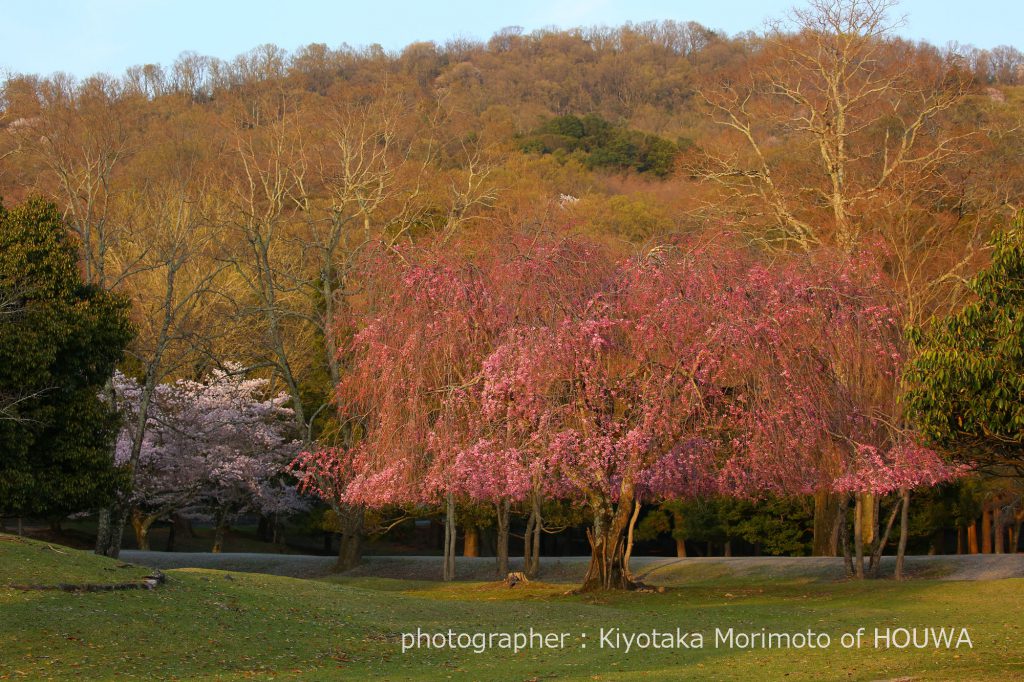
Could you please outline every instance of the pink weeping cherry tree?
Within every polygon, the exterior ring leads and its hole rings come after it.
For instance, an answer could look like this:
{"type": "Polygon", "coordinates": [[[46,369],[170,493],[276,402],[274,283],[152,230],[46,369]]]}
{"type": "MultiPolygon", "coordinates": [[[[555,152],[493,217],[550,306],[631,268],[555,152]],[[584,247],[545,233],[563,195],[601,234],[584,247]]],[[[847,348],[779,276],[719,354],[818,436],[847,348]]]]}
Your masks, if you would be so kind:
{"type": "Polygon", "coordinates": [[[738,387],[729,420],[733,428],[728,457],[719,474],[723,490],[737,495],[834,493],[840,496],[840,517],[836,528],[850,574],[864,578],[864,551],[870,555],[869,572],[875,576],[898,510],[903,512],[896,575],[902,578],[910,489],[946,481],[960,474],[936,453],[915,445],[915,435],[905,427],[898,395],[905,352],[896,309],[884,303],[886,286],[870,258],[865,255],[837,261],[827,268],[800,261],[776,264],[774,276],[756,269],[745,284],[747,308],[743,315],[752,325],[751,350],[753,370],[738,387]],[[872,544],[865,548],[863,523],[875,498],[899,492],[883,532],[871,534],[872,544]],[[853,553],[850,548],[845,512],[853,497],[853,553]]]}
{"type": "Polygon", "coordinates": [[[508,536],[510,507],[526,500],[533,506],[538,537],[542,475],[522,424],[500,423],[484,409],[483,364],[498,344],[521,325],[544,325],[582,305],[612,264],[598,247],[585,242],[547,234],[518,234],[472,260],[423,250],[376,262],[376,287],[363,316],[353,323],[360,329],[344,352],[351,358],[351,369],[336,389],[339,420],[357,433],[357,443],[348,448],[327,448],[301,456],[293,465],[310,490],[330,502],[370,506],[445,506],[444,578],[453,578],[458,500],[494,503],[498,524],[497,570],[504,575],[508,568],[508,536]]]}
{"type": "Polygon", "coordinates": [[[715,480],[711,442],[718,431],[728,399],[727,387],[743,358],[732,353],[744,328],[730,324],[728,313],[733,292],[723,285],[736,265],[726,254],[679,250],[622,263],[603,289],[589,300],[578,317],[566,317],[552,325],[512,337],[487,362],[485,393],[502,396],[505,412],[534,426],[542,444],[548,494],[584,504],[592,520],[587,532],[592,556],[580,590],[628,589],[635,584],[627,566],[628,535],[641,501],[657,497],[680,497],[710,492],[715,480]]]}
{"type": "Polygon", "coordinates": [[[830,270],[791,258],[766,266],[742,247],[678,245],[614,264],[599,250],[580,242],[510,241],[507,247],[471,259],[411,252],[393,268],[349,349],[353,369],[338,387],[339,411],[359,424],[358,454],[327,451],[308,456],[328,482],[317,487],[321,496],[369,506],[442,504],[446,507],[445,579],[454,577],[455,501],[492,502],[499,517],[499,535],[507,534],[507,510],[514,502],[565,499],[588,510],[591,559],[580,590],[627,589],[637,585],[628,567],[631,530],[642,504],[716,493],[750,497],[772,492],[810,493],[824,488],[847,496],[888,491],[893,480],[910,487],[946,479],[941,459],[907,445],[895,399],[901,365],[900,338],[892,310],[877,303],[877,279],[866,265],[851,259],[830,270]],[[570,257],[590,249],[588,263],[570,257]]]}

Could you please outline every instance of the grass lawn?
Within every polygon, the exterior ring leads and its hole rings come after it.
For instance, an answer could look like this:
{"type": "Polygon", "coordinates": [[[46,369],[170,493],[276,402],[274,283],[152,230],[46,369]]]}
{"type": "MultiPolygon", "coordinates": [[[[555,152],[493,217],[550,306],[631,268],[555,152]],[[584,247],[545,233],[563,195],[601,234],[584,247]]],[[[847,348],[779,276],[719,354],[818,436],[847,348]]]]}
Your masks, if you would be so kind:
{"type": "Polygon", "coordinates": [[[662,594],[565,595],[566,586],[535,583],[514,590],[492,583],[447,584],[366,577],[310,580],[196,569],[168,570],[168,584],[151,591],[83,593],[14,590],[9,584],[94,580],[135,570],[111,567],[116,563],[63,547],[60,554],[34,542],[0,538],[0,679],[334,679],[610,680],[715,679],[1020,679],[1024,678],[1024,579],[989,581],[832,582],[798,577],[772,580],[702,575],[699,567],[678,573],[677,586],[662,594]],[[401,650],[401,634],[419,627],[426,631],[507,632],[534,630],[569,633],[565,649],[510,651],[401,650]],[[968,627],[974,649],[875,650],[871,634],[875,627],[968,627]],[[825,632],[835,640],[827,650],[739,649],[715,648],[714,629],[825,632]],[[626,633],[681,629],[705,634],[703,650],[600,649],[600,628],[618,627],[626,633]],[[860,627],[868,628],[864,649],[845,650],[839,645],[839,634],[860,627]]]}

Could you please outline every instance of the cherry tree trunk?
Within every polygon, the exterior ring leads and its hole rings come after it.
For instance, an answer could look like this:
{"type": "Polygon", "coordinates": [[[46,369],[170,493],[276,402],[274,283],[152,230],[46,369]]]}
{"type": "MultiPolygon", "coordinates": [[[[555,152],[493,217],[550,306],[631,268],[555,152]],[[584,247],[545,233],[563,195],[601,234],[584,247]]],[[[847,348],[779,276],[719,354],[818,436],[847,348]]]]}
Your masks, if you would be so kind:
{"type": "Polygon", "coordinates": [[[362,545],[365,521],[365,508],[361,506],[350,506],[342,509],[339,514],[342,527],[341,538],[339,542],[338,560],[336,567],[338,571],[346,571],[356,567],[361,562],[362,554],[362,545]]]}
{"type": "Polygon", "coordinates": [[[212,553],[221,553],[223,547],[224,539],[228,525],[227,519],[225,514],[217,514],[216,521],[213,546],[211,550],[212,553]]]}
{"type": "Polygon", "coordinates": [[[901,494],[900,500],[894,502],[886,525],[883,534],[877,538],[872,548],[871,556],[869,564],[869,569],[872,577],[879,577],[882,556],[893,526],[895,519],[903,504],[903,498],[901,494]]]}
{"type": "Polygon", "coordinates": [[[863,542],[865,546],[869,546],[876,541],[878,532],[878,511],[879,499],[877,495],[870,493],[861,493],[862,502],[861,507],[862,521],[861,530],[863,537],[863,542]]]}
{"type": "Polygon", "coordinates": [[[463,557],[479,557],[479,529],[474,526],[467,526],[464,530],[463,557]]]}
{"type": "Polygon", "coordinates": [[[863,522],[864,518],[863,513],[864,501],[862,493],[855,495],[854,518],[854,543],[855,553],[854,574],[859,579],[865,578],[864,567],[864,543],[863,522]]]}
{"type": "Polygon", "coordinates": [[[449,494],[446,498],[446,510],[444,542],[443,571],[443,581],[449,581],[454,580],[455,576],[456,520],[456,513],[453,495],[449,494]]]}
{"type": "Polygon", "coordinates": [[[628,527],[625,553],[624,560],[625,569],[629,574],[630,559],[631,559],[634,542],[634,536],[635,526],[641,510],[641,504],[638,499],[634,505],[634,510],[631,516],[628,527]]]}
{"type": "Polygon", "coordinates": [[[586,530],[591,549],[591,558],[579,592],[589,592],[606,590],[635,589],[637,585],[629,572],[626,560],[627,531],[633,510],[633,499],[632,491],[623,491],[617,505],[613,507],[609,501],[603,501],[595,508],[593,527],[586,530]]]}
{"type": "Polygon", "coordinates": [[[967,534],[968,554],[978,554],[977,522],[976,520],[970,523],[967,527],[967,534]]]}
{"type": "Polygon", "coordinates": [[[531,498],[531,511],[528,518],[526,530],[524,536],[524,572],[528,578],[535,578],[539,571],[539,562],[540,540],[543,524],[540,499],[535,493],[531,498]]]}
{"type": "Polygon", "coordinates": [[[137,549],[149,552],[150,548],[148,532],[152,524],[155,520],[153,517],[145,515],[138,508],[133,508],[131,512],[131,522],[135,534],[137,549]]]}
{"type": "Polygon", "coordinates": [[[840,497],[839,520],[838,524],[839,546],[839,551],[843,558],[847,577],[854,577],[854,572],[853,559],[851,553],[849,542],[848,511],[849,499],[848,494],[842,494],[840,497]]]}
{"type": "Polygon", "coordinates": [[[676,556],[684,559],[687,555],[685,542],[685,538],[680,536],[685,520],[682,513],[675,508],[672,512],[673,535],[676,545],[676,556]]]}
{"type": "Polygon", "coordinates": [[[812,552],[812,556],[837,556],[840,520],[839,514],[840,510],[839,496],[830,492],[826,487],[814,492],[814,506],[812,552]]]}
{"type": "Polygon", "coordinates": [[[497,574],[499,578],[504,578],[509,572],[509,536],[510,512],[511,502],[507,498],[496,503],[497,527],[496,553],[497,574]]]}
{"type": "Polygon", "coordinates": [[[906,547],[909,531],[909,512],[910,494],[908,489],[901,490],[902,504],[900,530],[901,530],[897,553],[895,573],[895,580],[904,580],[904,570],[906,547]]]}

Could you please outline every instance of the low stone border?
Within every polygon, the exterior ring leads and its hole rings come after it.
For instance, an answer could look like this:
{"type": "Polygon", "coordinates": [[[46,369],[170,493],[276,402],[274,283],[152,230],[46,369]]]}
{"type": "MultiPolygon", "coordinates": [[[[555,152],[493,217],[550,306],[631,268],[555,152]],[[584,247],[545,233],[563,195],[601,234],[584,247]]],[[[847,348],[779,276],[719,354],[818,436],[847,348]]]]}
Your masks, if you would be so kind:
{"type": "Polygon", "coordinates": [[[49,590],[71,592],[98,592],[143,589],[151,590],[167,582],[166,576],[156,569],[151,575],[145,576],[142,580],[120,583],[109,584],[85,583],[81,584],[69,583],[61,583],[54,585],[10,585],[10,588],[25,591],[49,590]]]}

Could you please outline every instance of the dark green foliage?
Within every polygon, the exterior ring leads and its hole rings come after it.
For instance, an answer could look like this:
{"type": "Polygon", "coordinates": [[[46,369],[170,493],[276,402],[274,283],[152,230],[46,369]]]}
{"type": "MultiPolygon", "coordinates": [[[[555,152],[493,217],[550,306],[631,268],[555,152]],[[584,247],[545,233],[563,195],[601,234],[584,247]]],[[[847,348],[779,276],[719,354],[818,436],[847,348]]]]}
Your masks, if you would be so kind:
{"type": "Polygon", "coordinates": [[[556,155],[561,158],[578,158],[587,168],[608,168],[622,170],[633,170],[639,173],[650,173],[659,177],[666,177],[672,173],[678,147],[670,141],[651,135],[617,126],[595,115],[591,114],[581,118],[571,115],[552,118],[523,139],[521,147],[525,152],[556,155]]]}
{"type": "Polygon", "coordinates": [[[0,421],[0,512],[24,515],[58,515],[96,507],[108,501],[118,482],[112,459],[112,444],[118,425],[117,414],[98,397],[132,337],[126,301],[81,282],[75,248],[55,207],[37,199],[8,211],[0,204],[0,296],[6,303],[0,322],[0,400],[6,407],[0,421]]]}
{"type": "Polygon", "coordinates": [[[959,313],[933,323],[926,331],[914,330],[911,335],[920,352],[908,369],[905,399],[909,413],[921,432],[932,444],[948,449],[961,458],[976,461],[984,467],[1015,469],[1018,474],[1024,474],[1024,231],[1019,223],[995,238],[991,264],[969,283],[976,299],[959,313]]]}
{"type": "Polygon", "coordinates": [[[669,531],[673,538],[702,542],[722,543],[732,540],[741,540],[756,546],[764,553],[774,555],[807,555],[810,550],[813,516],[813,502],[807,498],[795,497],[769,497],[757,501],[716,497],[691,501],[676,501],[664,503],[644,517],[638,526],[636,539],[649,540],[669,531]]]}
{"type": "MultiPolygon", "coordinates": [[[[940,554],[956,552],[956,531],[975,523],[982,514],[985,497],[990,491],[986,484],[996,479],[984,479],[975,475],[933,488],[916,491],[912,499],[908,537],[911,545],[921,552],[930,551],[940,554]]],[[[897,533],[892,542],[899,540],[897,533]]]]}

